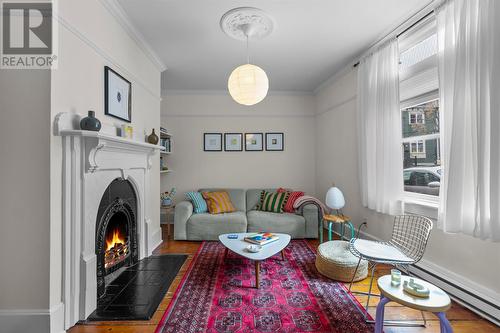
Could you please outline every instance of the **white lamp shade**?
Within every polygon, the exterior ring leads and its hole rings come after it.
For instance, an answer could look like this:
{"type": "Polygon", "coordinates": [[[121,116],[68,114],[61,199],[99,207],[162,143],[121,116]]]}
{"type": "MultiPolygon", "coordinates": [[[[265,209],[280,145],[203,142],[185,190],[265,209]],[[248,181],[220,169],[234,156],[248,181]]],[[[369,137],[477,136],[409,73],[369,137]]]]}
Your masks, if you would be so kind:
{"type": "Polygon", "coordinates": [[[328,191],[326,195],[326,199],[325,201],[327,206],[332,209],[340,209],[344,207],[345,205],[345,199],[342,192],[336,187],[331,187],[328,191]]]}
{"type": "Polygon", "coordinates": [[[246,64],[240,66],[233,70],[228,80],[228,89],[231,96],[237,103],[248,106],[256,104],[263,100],[267,94],[269,86],[269,80],[264,70],[257,66],[250,64],[246,64]]]}

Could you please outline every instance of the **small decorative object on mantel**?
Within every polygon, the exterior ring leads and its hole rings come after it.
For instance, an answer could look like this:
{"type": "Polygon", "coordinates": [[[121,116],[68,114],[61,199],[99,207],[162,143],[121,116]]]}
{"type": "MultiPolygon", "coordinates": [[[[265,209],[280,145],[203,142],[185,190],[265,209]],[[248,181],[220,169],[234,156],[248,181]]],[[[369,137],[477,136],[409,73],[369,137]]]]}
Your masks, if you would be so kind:
{"type": "Polygon", "coordinates": [[[96,118],[95,117],[95,111],[88,111],[88,116],[81,119],[80,124],[81,129],[84,130],[95,131],[99,131],[101,128],[101,122],[96,118]]]}
{"type": "Polygon", "coordinates": [[[156,135],[155,130],[153,127],[152,132],[148,137],[148,139],[147,137],[148,143],[154,144],[156,145],[158,143],[159,139],[160,138],[156,135]]]}
{"type": "Polygon", "coordinates": [[[164,206],[171,206],[173,203],[173,199],[176,193],[176,189],[174,188],[170,189],[172,190],[163,193],[162,192],[160,197],[161,199],[161,205],[164,206]]]}
{"type": "Polygon", "coordinates": [[[121,136],[128,139],[133,139],[133,128],[132,126],[127,124],[124,124],[122,125],[121,136]]]}

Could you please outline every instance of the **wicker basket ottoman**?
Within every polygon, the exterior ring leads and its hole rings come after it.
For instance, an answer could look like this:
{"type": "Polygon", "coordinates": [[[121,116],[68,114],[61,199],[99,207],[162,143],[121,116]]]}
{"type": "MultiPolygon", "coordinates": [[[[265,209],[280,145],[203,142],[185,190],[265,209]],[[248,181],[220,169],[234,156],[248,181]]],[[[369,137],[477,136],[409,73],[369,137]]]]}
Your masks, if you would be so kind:
{"type": "MultiPolygon", "coordinates": [[[[318,245],[316,260],[315,264],[317,269],[321,274],[334,280],[345,282],[350,282],[354,273],[359,260],[360,259],[352,254],[349,249],[349,242],[345,241],[329,241],[318,245]]],[[[368,263],[366,260],[362,260],[353,281],[358,281],[366,278],[368,270],[368,263]]]]}

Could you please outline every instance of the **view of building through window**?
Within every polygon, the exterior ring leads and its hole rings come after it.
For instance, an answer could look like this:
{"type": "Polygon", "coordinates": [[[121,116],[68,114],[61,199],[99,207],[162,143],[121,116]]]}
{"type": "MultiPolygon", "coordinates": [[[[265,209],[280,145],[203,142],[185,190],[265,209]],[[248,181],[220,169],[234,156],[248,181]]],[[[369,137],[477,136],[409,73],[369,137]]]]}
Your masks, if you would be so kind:
{"type": "Polygon", "coordinates": [[[419,105],[403,109],[401,113],[402,121],[404,179],[405,191],[414,192],[431,195],[439,195],[439,189],[441,173],[440,138],[439,127],[439,100],[434,100],[419,105]],[[413,114],[421,114],[424,120],[415,122],[407,121],[413,114]]]}
{"type": "Polygon", "coordinates": [[[437,64],[437,37],[435,27],[435,22],[430,21],[418,28],[413,33],[409,33],[400,44],[400,72],[401,117],[404,188],[405,192],[412,192],[427,195],[438,196],[443,168],[441,163],[439,110],[437,64]]]}

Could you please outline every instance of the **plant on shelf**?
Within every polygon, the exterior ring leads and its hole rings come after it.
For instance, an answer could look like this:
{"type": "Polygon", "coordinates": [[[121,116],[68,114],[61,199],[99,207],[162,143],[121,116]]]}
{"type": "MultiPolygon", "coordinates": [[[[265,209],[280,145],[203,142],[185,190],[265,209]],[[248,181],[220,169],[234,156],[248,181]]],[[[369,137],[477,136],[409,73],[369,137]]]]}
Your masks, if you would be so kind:
{"type": "Polygon", "coordinates": [[[166,206],[171,206],[173,203],[173,199],[175,195],[177,189],[173,188],[169,191],[161,193],[160,197],[161,199],[161,205],[166,206]]]}

